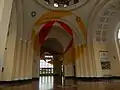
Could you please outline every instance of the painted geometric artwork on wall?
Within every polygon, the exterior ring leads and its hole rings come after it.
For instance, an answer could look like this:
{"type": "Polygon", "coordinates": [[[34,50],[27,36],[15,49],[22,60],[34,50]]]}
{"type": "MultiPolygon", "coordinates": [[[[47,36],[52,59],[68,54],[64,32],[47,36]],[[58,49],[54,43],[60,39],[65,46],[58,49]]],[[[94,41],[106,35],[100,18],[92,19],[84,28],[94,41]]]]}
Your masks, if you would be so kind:
{"type": "MultiPolygon", "coordinates": [[[[36,52],[39,46],[40,48],[40,46],[43,42],[46,36],[47,36],[51,29],[49,28],[51,27],[55,24],[53,23],[57,23],[56,22],[60,24],[63,29],[64,27],[64,31],[65,30],[72,36],[73,36],[72,31],[72,29],[65,23],[61,21],[61,18],[68,16],[72,16],[73,14],[72,12],[68,11],[51,11],[44,13],[35,23],[33,27],[32,33],[31,34],[31,38],[34,44],[34,46],[37,46],[36,52]],[[36,27],[40,28],[39,27],[42,25],[44,25],[40,31],[39,29],[39,35],[38,32],[36,32],[36,27]],[[39,43],[37,43],[38,42],[38,37],[39,37],[39,43]],[[37,42],[34,42],[36,41],[37,41],[37,42]],[[38,45],[35,45],[36,44],[38,45]]],[[[81,43],[85,44],[87,40],[87,31],[85,26],[80,17],[76,16],[75,15],[76,22],[78,25],[80,29],[79,29],[81,33],[80,33],[82,37],[83,42],[81,43]]],[[[72,39],[69,44],[65,51],[65,52],[68,51],[68,50],[71,46],[73,42],[73,39],[72,39]]]]}
{"type": "Polygon", "coordinates": [[[72,30],[68,25],[63,22],[55,20],[51,21],[50,21],[43,25],[41,29],[39,31],[38,37],[34,39],[38,39],[34,41],[40,42],[38,43],[35,42],[34,44],[36,49],[35,50],[39,49],[37,48],[40,47],[41,44],[42,45],[43,44],[48,34],[51,32],[52,28],[53,27],[54,27],[57,22],[59,24],[62,29],[63,27],[63,31],[64,29],[72,38],[64,52],[64,53],[67,52],[72,45],[73,43],[73,35],[72,30]],[[39,44],[39,45],[37,45],[35,44],[39,44]],[[39,46],[38,47],[37,47],[35,46],[39,46]]]}

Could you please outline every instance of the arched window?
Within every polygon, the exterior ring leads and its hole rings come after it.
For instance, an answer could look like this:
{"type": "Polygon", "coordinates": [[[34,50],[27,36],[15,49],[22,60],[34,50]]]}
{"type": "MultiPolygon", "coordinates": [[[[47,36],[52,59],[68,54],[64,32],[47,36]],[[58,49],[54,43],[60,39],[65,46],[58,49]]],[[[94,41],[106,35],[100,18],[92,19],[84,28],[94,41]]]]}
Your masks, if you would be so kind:
{"type": "Polygon", "coordinates": [[[40,60],[40,68],[53,68],[53,65],[49,63],[48,64],[49,60],[44,61],[46,60],[40,60]]]}
{"type": "Polygon", "coordinates": [[[53,73],[53,69],[54,67],[52,63],[53,57],[53,56],[48,53],[44,53],[43,57],[44,55],[43,59],[40,60],[40,75],[52,75],[53,73]]]}

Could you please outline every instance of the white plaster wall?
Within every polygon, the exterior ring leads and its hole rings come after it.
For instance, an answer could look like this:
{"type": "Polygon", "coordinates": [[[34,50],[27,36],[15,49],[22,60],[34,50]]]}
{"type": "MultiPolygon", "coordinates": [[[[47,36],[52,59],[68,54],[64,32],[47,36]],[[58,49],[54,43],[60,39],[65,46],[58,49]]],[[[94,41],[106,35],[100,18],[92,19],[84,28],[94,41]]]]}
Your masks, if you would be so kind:
{"type": "Polygon", "coordinates": [[[120,53],[118,45],[116,44],[118,44],[115,38],[117,37],[115,37],[116,33],[115,33],[117,28],[118,31],[118,29],[117,25],[120,20],[119,16],[120,14],[120,12],[118,16],[115,16],[117,17],[112,20],[115,20],[113,24],[113,21],[110,25],[110,29],[111,27],[110,32],[108,36],[109,40],[108,38],[108,44],[109,58],[111,62],[111,72],[113,76],[120,76],[120,71],[117,69],[120,69],[120,58],[119,51],[120,53]]]}
{"type": "Polygon", "coordinates": [[[1,0],[0,3],[0,22],[2,18],[3,7],[4,5],[4,0],[1,0]]]}
{"type": "Polygon", "coordinates": [[[16,18],[16,11],[15,4],[14,2],[11,15],[9,32],[9,36],[7,36],[7,39],[5,47],[6,45],[6,47],[4,59],[4,63],[3,61],[4,65],[3,63],[4,70],[2,74],[2,76],[1,80],[5,81],[9,81],[12,80],[13,72],[14,68],[13,70],[13,67],[15,63],[14,64],[15,60],[14,56],[15,54],[15,47],[16,43],[17,31],[17,26],[16,21],[17,23],[16,18]]]}
{"type": "Polygon", "coordinates": [[[1,31],[0,36],[0,78],[1,76],[1,71],[3,66],[4,56],[5,49],[6,45],[7,36],[9,23],[11,11],[12,5],[13,0],[8,0],[10,1],[6,0],[1,0],[3,1],[0,1],[1,2],[0,5],[1,3],[0,8],[0,33],[1,31]]]}
{"type": "Polygon", "coordinates": [[[28,39],[28,38],[30,34],[34,23],[38,20],[40,16],[43,16],[41,15],[47,11],[47,10],[34,2],[34,0],[24,0],[23,4],[24,10],[23,9],[24,14],[23,12],[24,16],[24,34],[23,35],[24,39],[28,39]],[[36,16],[34,17],[31,16],[31,12],[36,12],[36,16]]]}
{"type": "Polygon", "coordinates": [[[57,29],[57,27],[53,27],[46,38],[46,39],[49,38],[55,38],[61,43],[64,48],[64,51],[66,49],[68,45],[72,38],[67,32],[66,33],[64,29],[63,31],[63,29],[58,27],[57,29]]]}
{"type": "MultiPolygon", "coordinates": [[[[92,19],[91,23],[93,24],[93,28],[89,30],[93,30],[88,32],[91,33],[89,32],[93,33],[91,34],[92,36],[88,38],[91,38],[92,40],[93,47],[91,47],[94,51],[92,52],[94,52],[93,56],[93,60],[95,59],[98,63],[99,61],[99,51],[108,51],[109,57],[108,55],[111,65],[111,70],[109,71],[102,71],[101,75],[102,73],[102,75],[107,74],[109,74],[115,76],[119,76],[120,74],[119,70],[118,70],[120,67],[119,57],[119,53],[118,46],[115,39],[116,27],[116,26],[120,19],[119,18],[120,14],[119,13],[119,9],[115,10],[117,9],[115,8],[119,6],[113,7],[112,8],[113,3],[115,4],[113,5],[118,5],[118,2],[114,3],[114,2],[111,1],[113,0],[106,2],[107,1],[103,1],[103,3],[98,5],[98,7],[96,7],[96,13],[93,13],[93,17],[90,18],[92,18],[91,21],[92,19]],[[103,30],[107,31],[107,36],[106,34],[107,40],[107,41],[101,44],[97,42],[96,41],[95,32],[98,30],[104,31],[103,30]],[[109,15],[107,12],[108,16],[104,16],[104,17],[108,17],[109,18],[107,24],[108,22],[108,27],[105,29],[96,28],[98,25],[102,23],[102,24],[106,22],[100,22],[100,18],[103,17],[104,13],[106,12],[109,11],[109,15]],[[111,13],[112,11],[112,15],[111,13]],[[116,13],[113,13],[114,12],[116,13]]],[[[99,68],[96,70],[99,71],[100,71],[99,73],[100,75],[101,70],[100,69],[100,65],[99,68]]],[[[98,66],[99,64],[100,63],[96,64],[94,64],[98,66]]]]}

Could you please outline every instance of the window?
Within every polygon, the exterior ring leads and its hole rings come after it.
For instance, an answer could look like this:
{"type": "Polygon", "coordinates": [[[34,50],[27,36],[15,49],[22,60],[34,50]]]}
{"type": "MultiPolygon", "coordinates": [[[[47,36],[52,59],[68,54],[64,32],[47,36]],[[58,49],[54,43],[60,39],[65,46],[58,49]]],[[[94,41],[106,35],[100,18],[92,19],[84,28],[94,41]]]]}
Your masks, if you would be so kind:
{"type": "Polygon", "coordinates": [[[53,68],[53,65],[49,63],[46,62],[50,61],[49,58],[48,60],[44,61],[46,60],[40,60],[40,68],[53,68]]]}
{"type": "Polygon", "coordinates": [[[44,60],[40,60],[40,75],[46,75],[44,76],[49,75],[53,75],[53,64],[48,63],[50,60],[51,62],[51,59],[48,59],[44,60]]]}

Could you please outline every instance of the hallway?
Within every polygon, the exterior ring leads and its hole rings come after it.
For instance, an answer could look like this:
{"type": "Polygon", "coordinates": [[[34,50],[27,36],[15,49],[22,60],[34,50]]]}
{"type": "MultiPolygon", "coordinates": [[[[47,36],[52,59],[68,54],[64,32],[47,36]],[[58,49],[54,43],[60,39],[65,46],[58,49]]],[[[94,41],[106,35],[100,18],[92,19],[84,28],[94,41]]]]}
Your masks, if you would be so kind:
{"type": "MultiPolygon", "coordinates": [[[[65,88],[58,86],[61,84],[59,83],[56,84],[56,81],[54,81],[54,78],[50,76],[51,77],[47,76],[49,77],[40,77],[40,80],[29,81],[17,84],[13,83],[15,84],[9,85],[11,84],[7,85],[0,85],[0,90],[120,90],[120,80],[108,80],[94,81],[90,81],[90,83],[87,79],[87,81],[78,80],[74,81],[73,79],[68,79],[66,80],[66,84],[65,88]]],[[[57,83],[59,81],[61,81],[57,79],[57,83]]]]}

